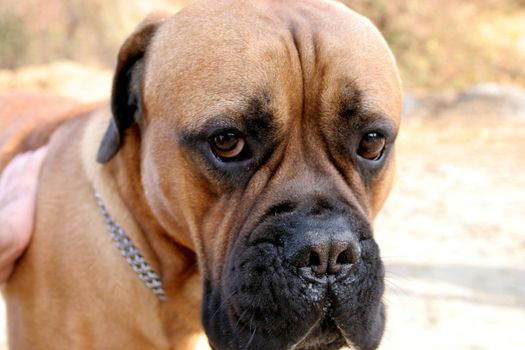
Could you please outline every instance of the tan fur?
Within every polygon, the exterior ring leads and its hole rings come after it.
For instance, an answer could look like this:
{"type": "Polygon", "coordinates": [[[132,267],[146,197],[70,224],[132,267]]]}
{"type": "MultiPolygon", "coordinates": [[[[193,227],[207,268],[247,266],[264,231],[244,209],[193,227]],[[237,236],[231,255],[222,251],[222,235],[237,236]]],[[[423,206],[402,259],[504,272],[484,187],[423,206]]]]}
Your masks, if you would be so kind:
{"type": "Polygon", "coordinates": [[[279,194],[272,190],[278,182],[291,192],[316,184],[318,177],[334,179],[337,190],[371,218],[377,214],[390,188],[394,169],[393,160],[370,188],[365,188],[349,164],[346,169],[349,178],[344,180],[321,151],[324,147],[309,119],[317,118],[329,137],[334,128],[332,119],[350,82],[364,92],[364,103],[375,113],[381,113],[398,125],[401,105],[401,88],[394,60],[378,32],[367,20],[334,2],[269,0],[265,1],[219,1],[199,2],[170,19],[151,19],[143,25],[155,27],[156,32],[150,43],[140,30],[126,42],[120,58],[142,45],[147,45],[143,81],[133,81],[133,89],[142,89],[145,112],[140,124],[127,129],[122,148],[108,164],[96,164],[96,154],[111,114],[108,106],[102,106],[61,126],[52,136],[48,155],[42,173],[34,238],[6,288],[10,344],[12,349],[195,349],[203,334],[200,323],[201,277],[218,279],[231,240],[241,216],[251,211],[254,215],[279,194]],[[270,160],[251,180],[244,192],[222,196],[194,161],[174,140],[176,130],[196,128],[209,118],[228,110],[234,116],[245,107],[247,97],[265,92],[272,96],[271,107],[281,133],[288,135],[288,142],[279,146],[270,160]],[[161,273],[169,299],[162,303],[140,282],[113,245],[96,204],[94,190],[100,193],[113,218],[126,230],[149,262],[161,273]],[[247,33],[241,42],[232,42],[221,38],[235,37],[237,32],[247,33]]]}
{"type": "Polygon", "coordinates": [[[65,121],[87,109],[93,109],[88,106],[81,106],[78,102],[65,98],[49,95],[33,93],[5,93],[0,95],[0,130],[2,130],[0,137],[0,169],[3,169],[9,160],[17,154],[26,151],[35,149],[47,143],[52,132],[65,121]]]}
{"type": "Polygon", "coordinates": [[[137,278],[113,246],[93,196],[95,187],[105,200],[114,219],[123,226],[148,260],[158,269],[158,264],[148,244],[119,194],[118,186],[107,170],[93,161],[109,113],[107,109],[93,113],[90,117],[79,118],[63,127],[53,136],[41,179],[43,184],[39,193],[38,212],[33,240],[24,258],[20,262],[14,275],[7,285],[5,295],[7,300],[10,343],[14,349],[49,349],[51,343],[53,349],[139,349],[192,348],[198,331],[198,295],[193,291],[180,290],[173,298],[184,313],[169,319],[184,336],[172,341],[163,327],[159,300],[137,278]],[[73,207],[68,202],[77,203],[73,207]]]}

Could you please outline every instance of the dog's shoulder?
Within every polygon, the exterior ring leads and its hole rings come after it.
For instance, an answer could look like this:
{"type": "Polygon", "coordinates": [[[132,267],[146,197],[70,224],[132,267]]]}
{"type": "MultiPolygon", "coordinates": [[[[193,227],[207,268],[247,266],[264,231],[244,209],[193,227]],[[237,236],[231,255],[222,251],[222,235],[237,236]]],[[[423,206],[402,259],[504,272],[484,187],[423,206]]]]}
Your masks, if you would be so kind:
{"type": "Polygon", "coordinates": [[[0,95],[0,170],[4,168],[11,159],[20,153],[36,149],[48,143],[52,135],[64,124],[71,120],[88,114],[98,106],[98,104],[82,104],[74,100],[54,95],[35,93],[9,93],[0,95]]]}

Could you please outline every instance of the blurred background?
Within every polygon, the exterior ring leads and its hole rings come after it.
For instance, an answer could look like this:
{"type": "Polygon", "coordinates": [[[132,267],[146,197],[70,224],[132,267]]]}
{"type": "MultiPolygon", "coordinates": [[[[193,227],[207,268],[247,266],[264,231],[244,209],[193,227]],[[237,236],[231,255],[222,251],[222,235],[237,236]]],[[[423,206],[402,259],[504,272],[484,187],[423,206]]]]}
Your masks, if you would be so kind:
{"type": "MultiPolygon", "coordinates": [[[[376,222],[376,235],[381,247],[387,272],[388,327],[381,349],[445,349],[450,350],[525,349],[525,0],[348,0],[343,2],[370,18],[380,29],[396,55],[406,90],[402,126],[398,142],[398,180],[390,198],[376,222]]],[[[88,102],[108,97],[113,65],[119,46],[145,14],[158,9],[174,12],[191,1],[163,0],[0,0],[0,91],[44,91],[88,102]]],[[[0,315],[0,349],[5,346],[4,319],[0,315]]]]}

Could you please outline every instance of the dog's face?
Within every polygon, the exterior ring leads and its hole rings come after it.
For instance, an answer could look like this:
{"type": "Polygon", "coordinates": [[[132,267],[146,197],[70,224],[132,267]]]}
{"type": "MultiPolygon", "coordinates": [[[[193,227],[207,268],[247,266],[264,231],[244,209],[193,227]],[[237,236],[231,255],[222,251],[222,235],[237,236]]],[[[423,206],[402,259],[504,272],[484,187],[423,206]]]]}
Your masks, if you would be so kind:
{"type": "Polygon", "coordinates": [[[213,349],[337,349],[346,344],[365,350],[377,347],[384,329],[383,268],[370,223],[380,208],[393,182],[394,142],[398,128],[402,92],[394,60],[379,33],[366,20],[332,1],[234,2],[197,3],[171,19],[145,22],[122,48],[113,93],[114,123],[110,126],[100,150],[99,161],[108,161],[119,148],[123,132],[136,118],[141,128],[142,156],[141,178],[148,202],[159,221],[177,242],[196,251],[204,285],[202,321],[213,349]]]}

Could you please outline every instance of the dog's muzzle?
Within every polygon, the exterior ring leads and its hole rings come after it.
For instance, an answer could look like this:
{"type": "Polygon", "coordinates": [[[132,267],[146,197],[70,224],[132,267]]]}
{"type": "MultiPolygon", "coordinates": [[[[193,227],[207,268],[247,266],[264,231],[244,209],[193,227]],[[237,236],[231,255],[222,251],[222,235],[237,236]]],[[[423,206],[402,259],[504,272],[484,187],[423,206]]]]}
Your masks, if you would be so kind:
{"type": "Polygon", "coordinates": [[[357,210],[339,200],[318,199],[303,203],[283,202],[270,207],[250,232],[239,235],[231,250],[224,268],[220,285],[208,280],[205,285],[203,320],[212,347],[218,350],[237,349],[338,349],[347,344],[359,349],[375,349],[383,333],[385,316],[382,301],[384,272],[377,245],[373,239],[370,224],[357,210]]]}

